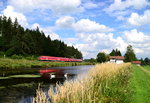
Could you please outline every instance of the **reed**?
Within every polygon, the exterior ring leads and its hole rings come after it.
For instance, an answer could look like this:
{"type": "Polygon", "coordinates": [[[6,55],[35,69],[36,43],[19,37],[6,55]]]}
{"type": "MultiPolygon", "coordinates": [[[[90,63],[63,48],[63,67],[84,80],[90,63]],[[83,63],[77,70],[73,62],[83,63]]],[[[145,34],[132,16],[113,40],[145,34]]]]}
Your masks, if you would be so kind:
{"type": "Polygon", "coordinates": [[[54,88],[50,88],[48,92],[48,99],[42,96],[46,94],[41,90],[40,89],[37,93],[37,96],[34,98],[33,103],[49,103],[47,102],[58,103],[111,103],[109,102],[116,103],[128,103],[130,100],[128,96],[130,92],[129,93],[128,86],[128,81],[130,74],[129,69],[130,65],[129,63],[123,64],[108,64],[104,63],[106,64],[99,64],[92,68],[84,78],[74,81],[67,81],[62,85],[60,85],[56,84],[55,90],[54,92],[54,88]],[[41,100],[43,101],[39,101],[40,100],[41,100]]]}

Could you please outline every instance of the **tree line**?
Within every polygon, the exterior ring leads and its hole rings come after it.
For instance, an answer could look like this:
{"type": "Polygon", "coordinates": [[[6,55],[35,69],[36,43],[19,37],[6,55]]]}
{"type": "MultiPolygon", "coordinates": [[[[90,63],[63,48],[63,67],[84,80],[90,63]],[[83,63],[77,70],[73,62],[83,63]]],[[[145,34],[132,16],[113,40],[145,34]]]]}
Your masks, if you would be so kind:
{"type": "Polygon", "coordinates": [[[150,58],[146,57],[145,59],[141,58],[140,61],[141,61],[141,65],[149,65],[150,67],[150,58]]]}
{"type": "MultiPolygon", "coordinates": [[[[150,65],[150,58],[146,57],[145,59],[141,58],[140,60],[138,58],[137,60],[136,54],[135,54],[133,49],[131,45],[128,45],[127,48],[126,52],[124,56],[125,57],[124,62],[127,62],[138,61],[136,60],[140,61],[141,61],[141,65],[150,65]]],[[[119,51],[121,50],[115,49],[117,50],[113,49],[110,54],[107,54],[103,52],[99,52],[95,61],[94,60],[92,57],[91,60],[92,62],[96,62],[96,61],[101,63],[104,62],[109,61],[109,57],[112,56],[122,56],[121,52],[119,51]]]]}
{"type": "MultiPolygon", "coordinates": [[[[112,56],[122,56],[121,52],[119,51],[121,50],[115,49],[114,48],[110,54],[103,53],[105,52],[99,52],[97,55],[97,59],[96,57],[97,62],[101,62],[100,63],[104,62],[109,61],[109,57],[112,56]]],[[[136,56],[133,49],[131,45],[128,45],[127,48],[127,50],[124,56],[125,57],[124,61],[126,62],[130,62],[138,60],[136,57],[136,56]]]]}
{"type": "Polygon", "coordinates": [[[55,56],[59,57],[76,58],[81,59],[82,57],[82,53],[77,49],[72,46],[67,46],[63,41],[57,40],[51,40],[50,36],[47,36],[47,38],[42,30],[41,32],[37,26],[37,28],[32,30],[27,28],[28,29],[24,29],[21,25],[18,24],[17,18],[13,23],[10,17],[8,18],[5,16],[0,16],[0,54],[3,54],[10,57],[10,56],[15,55],[29,56],[32,55],[41,56],[39,55],[55,56]]]}

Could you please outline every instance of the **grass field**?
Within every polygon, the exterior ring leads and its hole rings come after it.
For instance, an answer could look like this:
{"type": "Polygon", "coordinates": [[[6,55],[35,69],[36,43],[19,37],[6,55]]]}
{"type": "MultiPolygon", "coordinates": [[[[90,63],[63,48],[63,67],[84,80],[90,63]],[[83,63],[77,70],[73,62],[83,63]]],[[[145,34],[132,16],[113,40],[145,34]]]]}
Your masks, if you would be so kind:
{"type": "Polygon", "coordinates": [[[131,66],[132,74],[130,82],[130,86],[132,93],[132,99],[131,103],[150,103],[150,67],[146,66],[145,67],[133,65],[131,66]]]}

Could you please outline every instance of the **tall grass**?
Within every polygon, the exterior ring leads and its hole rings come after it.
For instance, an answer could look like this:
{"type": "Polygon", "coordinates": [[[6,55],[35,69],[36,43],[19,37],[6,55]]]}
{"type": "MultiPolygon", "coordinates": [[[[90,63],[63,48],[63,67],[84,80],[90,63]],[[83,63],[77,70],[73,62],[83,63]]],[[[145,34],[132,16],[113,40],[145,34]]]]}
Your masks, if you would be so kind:
{"type": "Polygon", "coordinates": [[[97,65],[89,71],[89,73],[82,79],[74,81],[67,81],[62,85],[60,85],[56,84],[55,93],[53,88],[50,88],[48,92],[48,98],[46,95],[42,90],[38,90],[37,93],[36,97],[33,99],[33,103],[50,103],[48,102],[57,103],[111,103],[129,103],[130,100],[129,97],[128,98],[130,92],[128,90],[128,80],[130,75],[129,70],[130,64],[118,64],[120,65],[114,64],[99,64],[97,65]]]}

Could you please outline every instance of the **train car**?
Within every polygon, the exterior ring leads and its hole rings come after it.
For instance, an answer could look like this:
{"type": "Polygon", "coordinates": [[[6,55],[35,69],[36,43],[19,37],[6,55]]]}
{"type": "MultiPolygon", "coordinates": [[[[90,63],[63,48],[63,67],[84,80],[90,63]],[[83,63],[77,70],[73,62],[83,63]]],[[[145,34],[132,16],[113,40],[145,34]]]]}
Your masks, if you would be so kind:
{"type": "Polygon", "coordinates": [[[43,61],[57,61],[70,62],[82,62],[82,59],[78,59],[70,58],[60,57],[46,56],[40,56],[38,59],[38,60],[43,61]]]}

